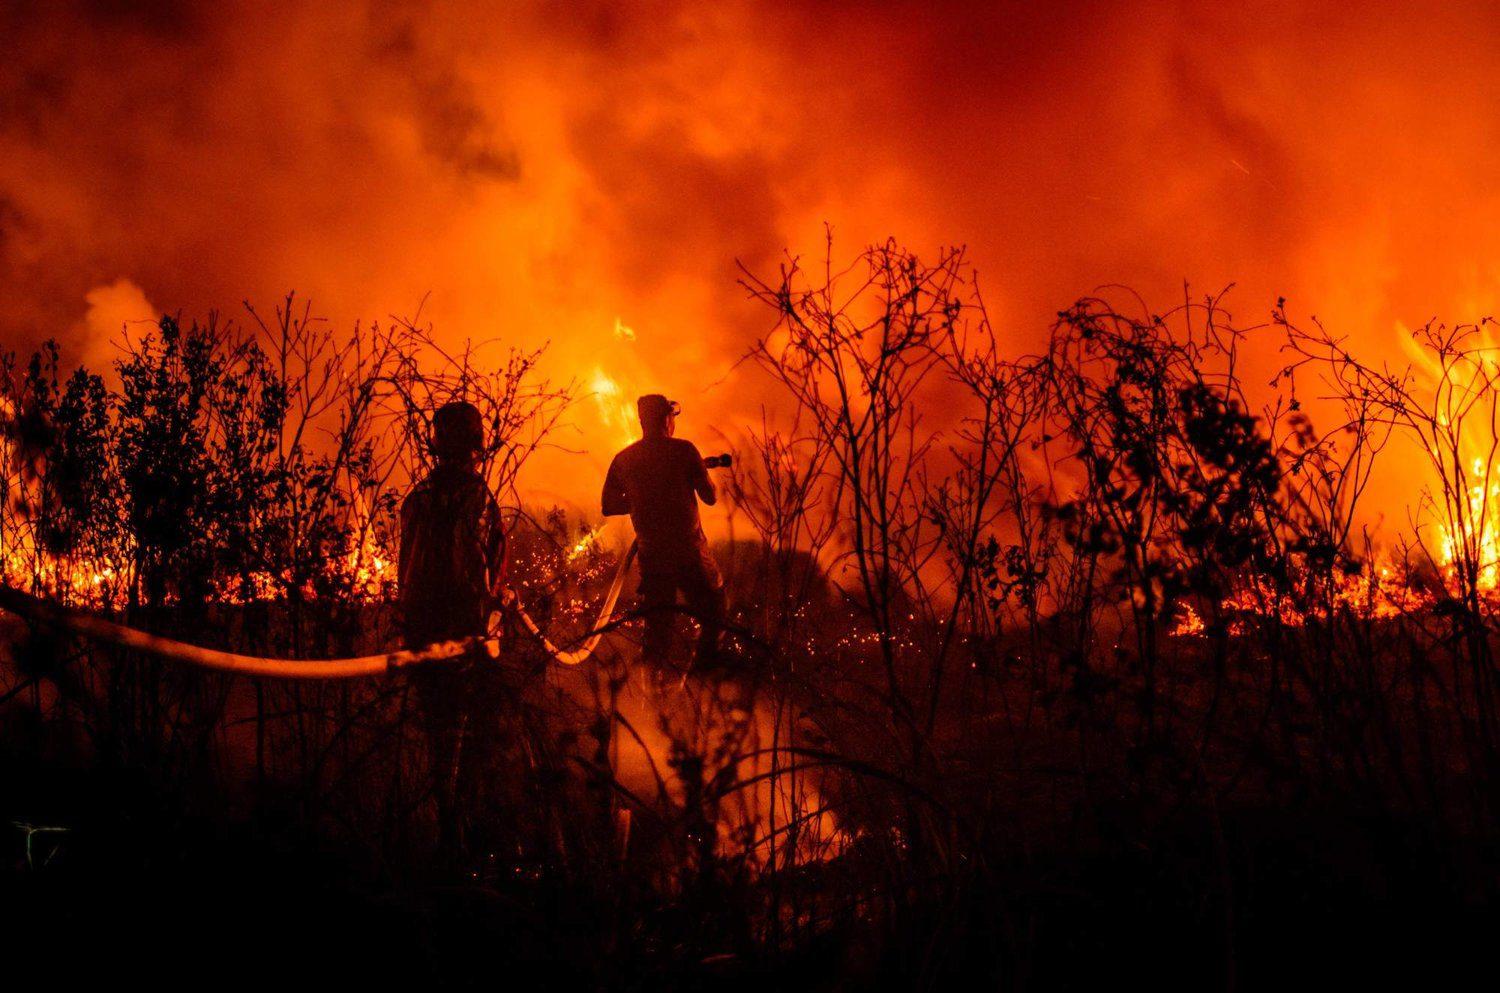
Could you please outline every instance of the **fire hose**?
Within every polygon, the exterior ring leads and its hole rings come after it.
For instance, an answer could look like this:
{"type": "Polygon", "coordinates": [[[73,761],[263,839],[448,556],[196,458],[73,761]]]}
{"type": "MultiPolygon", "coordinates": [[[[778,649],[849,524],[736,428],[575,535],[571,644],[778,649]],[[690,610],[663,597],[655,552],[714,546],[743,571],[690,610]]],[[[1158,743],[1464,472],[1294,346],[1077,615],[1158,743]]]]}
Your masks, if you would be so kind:
{"type": "MultiPolygon", "coordinates": [[[[423,647],[361,656],[329,659],[290,659],[255,656],[190,644],[102,618],[81,610],[51,602],[0,583],[0,608],[32,621],[68,630],[82,637],[146,653],[163,660],[220,672],[296,680],[328,680],[364,677],[483,652],[490,659],[499,659],[501,641],[493,632],[460,639],[435,642],[423,647]]],[[[635,556],[636,545],[633,541],[617,568],[600,613],[590,635],[576,649],[564,650],[551,641],[510,590],[503,601],[514,609],[524,625],[559,665],[577,666],[593,655],[615,611],[629,565],[635,556]]]]}
{"type": "Polygon", "coordinates": [[[560,664],[575,667],[591,657],[607,629],[608,622],[613,615],[630,564],[634,558],[637,550],[637,543],[633,540],[626,553],[621,559],[591,634],[578,648],[570,651],[562,649],[555,645],[535,622],[512,591],[508,591],[510,603],[529,632],[540,641],[546,651],[560,664]]]}

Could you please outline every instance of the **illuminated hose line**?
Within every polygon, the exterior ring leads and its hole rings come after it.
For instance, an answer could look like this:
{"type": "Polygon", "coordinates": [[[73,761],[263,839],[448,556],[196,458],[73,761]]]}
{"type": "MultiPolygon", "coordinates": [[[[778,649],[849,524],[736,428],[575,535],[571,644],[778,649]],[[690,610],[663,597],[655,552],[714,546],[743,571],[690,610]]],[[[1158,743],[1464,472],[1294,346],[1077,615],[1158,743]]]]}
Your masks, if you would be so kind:
{"type": "MultiPolygon", "coordinates": [[[[436,642],[421,648],[334,659],[286,659],[262,657],[203,647],[156,635],[47,601],[0,583],[0,608],[23,617],[67,629],[78,635],[146,653],[165,660],[215,671],[297,680],[333,680],[377,675],[398,669],[454,659],[481,649],[492,659],[499,658],[500,638],[491,635],[436,642]]],[[[628,567],[636,552],[634,541],[618,566],[593,634],[578,649],[566,651],[556,646],[540,629],[512,593],[509,599],[527,628],[559,664],[577,666],[594,653],[618,601],[628,567]]]]}
{"type": "Polygon", "coordinates": [[[630,564],[634,559],[638,544],[633,540],[620,562],[591,635],[580,647],[571,651],[565,651],[552,642],[520,604],[519,598],[511,594],[510,601],[528,631],[541,642],[546,651],[560,664],[571,667],[581,664],[593,654],[606,631],[607,623],[613,615],[630,564]]]}

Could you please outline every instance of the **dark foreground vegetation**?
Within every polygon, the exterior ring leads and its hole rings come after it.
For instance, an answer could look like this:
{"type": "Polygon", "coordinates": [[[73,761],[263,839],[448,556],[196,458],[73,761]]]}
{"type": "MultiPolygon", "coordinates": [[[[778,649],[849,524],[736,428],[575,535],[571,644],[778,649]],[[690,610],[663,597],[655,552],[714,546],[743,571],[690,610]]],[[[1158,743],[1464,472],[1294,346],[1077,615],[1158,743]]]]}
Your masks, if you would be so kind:
{"type": "MultiPolygon", "coordinates": [[[[1295,327],[1277,306],[1267,326],[1239,331],[1212,298],[1156,315],[1134,298],[1082,300],[1060,314],[1044,354],[1008,357],[959,251],[926,263],[890,244],[863,253],[848,269],[787,267],[744,283],[776,325],[746,359],[782,388],[786,402],[741,439],[731,490],[738,539],[717,549],[731,584],[732,632],[723,667],[708,672],[642,671],[625,622],[585,666],[561,670],[508,620],[503,656],[446,667],[465,741],[455,782],[464,844],[437,848],[426,724],[409,673],[343,683],[252,680],[185,670],[1,617],[0,912],[11,963],[73,978],[503,986],[539,978],[558,988],[1082,988],[1109,982],[1198,989],[1444,981],[1489,966],[1500,810],[1492,523],[1474,484],[1492,477],[1498,392],[1479,328],[1428,326],[1417,337],[1438,371],[1428,379],[1364,366],[1324,329],[1295,327]],[[1425,534],[1375,548],[1358,505],[1380,454],[1408,459],[1433,481],[1425,534]],[[1236,366],[1245,343],[1285,355],[1280,401],[1253,417],[1236,366]]],[[[54,351],[0,369],[5,484],[0,551],[7,583],[189,641],[274,656],[334,657],[391,646],[395,502],[424,462],[425,412],[459,395],[483,407],[492,437],[484,471],[512,510],[511,567],[521,599],[561,643],[586,632],[618,552],[565,514],[523,505],[515,476],[564,418],[575,391],[538,378],[536,353],[441,350],[426,329],[406,323],[336,337],[288,300],[272,319],[184,328],[171,320],[128,342],[111,380],[60,370],[54,351]]]]}

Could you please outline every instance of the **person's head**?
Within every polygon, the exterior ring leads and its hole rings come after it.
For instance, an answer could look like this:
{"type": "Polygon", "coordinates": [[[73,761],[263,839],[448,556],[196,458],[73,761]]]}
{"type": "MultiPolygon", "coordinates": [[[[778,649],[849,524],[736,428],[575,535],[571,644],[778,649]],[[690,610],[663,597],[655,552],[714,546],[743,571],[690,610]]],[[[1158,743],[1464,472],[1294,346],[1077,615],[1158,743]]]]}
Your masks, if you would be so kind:
{"type": "Polygon", "coordinates": [[[644,437],[671,437],[675,431],[676,403],[659,394],[651,394],[638,397],[637,406],[638,417],[644,437]]]}
{"type": "Polygon", "coordinates": [[[461,462],[474,460],[484,448],[484,435],[482,415],[477,407],[467,402],[457,401],[445,404],[435,412],[432,422],[431,452],[441,462],[461,462]]]}

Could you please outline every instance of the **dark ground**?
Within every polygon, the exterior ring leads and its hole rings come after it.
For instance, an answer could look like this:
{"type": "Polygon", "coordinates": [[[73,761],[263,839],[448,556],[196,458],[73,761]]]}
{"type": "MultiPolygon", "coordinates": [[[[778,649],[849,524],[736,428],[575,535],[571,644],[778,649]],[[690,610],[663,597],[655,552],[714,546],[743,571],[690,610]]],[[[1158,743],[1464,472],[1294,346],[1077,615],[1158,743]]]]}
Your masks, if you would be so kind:
{"type": "MultiPolygon", "coordinates": [[[[154,988],[215,985],[230,979],[267,984],[492,988],[860,988],[885,986],[908,967],[852,913],[796,955],[773,959],[738,950],[704,956],[675,940],[693,930],[665,905],[637,906],[634,920],[619,920],[619,903],[551,880],[479,880],[386,871],[317,841],[290,819],[262,816],[255,822],[180,812],[133,774],[43,765],[13,754],[6,763],[0,913],[11,966],[45,977],[49,986],[146,981],[154,988]],[[65,829],[34,834],[29,859],[22,824],[65,829]]],[[[1434,988],[1479,981],[1492,970],[1496,910],[1481,901],[1483,875],[1495,872],[1494,851],[1436,850],[1414,829],[1331,810],[1283,808],[1221,812],[1222,845],[1205,811],[1186,812],[1161,827],[1145,846],[1100,839],[1086,851],[1042,850],[992,866],[985,882],[969,881],[951,904],[927,907],[909,926],[934,932],[950,978],[971,974],[976,988],[1080,989],[1139,982],[1161,989],[1389,987],[1399,982],[1434,988]],[[992,974],[998,951],[1005,974],[992,974]]]]}

